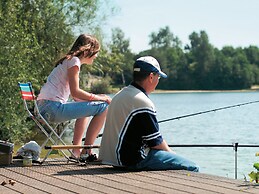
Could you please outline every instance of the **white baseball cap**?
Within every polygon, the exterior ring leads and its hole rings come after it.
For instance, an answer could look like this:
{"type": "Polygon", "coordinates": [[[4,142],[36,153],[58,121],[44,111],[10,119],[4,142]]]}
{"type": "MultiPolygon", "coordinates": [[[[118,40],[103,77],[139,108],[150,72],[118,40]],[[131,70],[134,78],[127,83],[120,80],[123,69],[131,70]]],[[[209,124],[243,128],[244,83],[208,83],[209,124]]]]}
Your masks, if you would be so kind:
{"type": "Polygon", "coordinates": [[[134,68],[133,71],[138,72],[151,72],[158,73],[161,77],[166,78],[167,78],[167,75],[163,72],[161,70],[160,66],[158,62],[154,57],[150,56],[145,56],[137,59],[134,64],[134,68]]]}

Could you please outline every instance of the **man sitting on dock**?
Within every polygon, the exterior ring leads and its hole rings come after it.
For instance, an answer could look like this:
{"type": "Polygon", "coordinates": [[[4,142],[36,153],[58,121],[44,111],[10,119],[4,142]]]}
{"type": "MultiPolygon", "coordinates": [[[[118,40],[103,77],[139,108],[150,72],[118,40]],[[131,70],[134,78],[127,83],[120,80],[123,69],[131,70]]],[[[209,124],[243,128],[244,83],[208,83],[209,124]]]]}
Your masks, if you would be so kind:
{"type": "Polygon", "coordinates": [[[193,162],[173,152],[161,135],[156,117],[156,110],[154,105],[148,96],[152,92],[154,91],[159,81],[160,77],[166,78],[168,76],[163,72],[161,71],[160,66],[157,60],[149,55],[144,57],[141,57],[135,61],[133,71],[133,82],[128,86],[124,88],[114,96],[109,107],[99,153],[99,159],[102,160],[102,163],[112,165],[116,167],[124,167],[130,170],[180,170],[199,171],[199,167],[193,162]]]}

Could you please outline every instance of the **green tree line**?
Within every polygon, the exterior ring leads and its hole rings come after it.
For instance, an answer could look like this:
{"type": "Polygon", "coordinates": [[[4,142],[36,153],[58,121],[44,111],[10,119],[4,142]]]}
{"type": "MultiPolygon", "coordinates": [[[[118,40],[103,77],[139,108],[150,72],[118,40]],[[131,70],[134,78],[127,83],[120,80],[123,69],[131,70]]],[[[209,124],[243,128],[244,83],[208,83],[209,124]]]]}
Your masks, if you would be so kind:
{"type": "Polygon", "coordinates": [[[26,119],[26,114],[23,107],[17,83],[31,81],[37,94],[52,69],[56,60],[66,53],[79,33],[90,33],[96,35],[101,42],[102,48],[93,66],[89,67],[83,67],[80,77],[82,86],[87,90],[96,92],[109,93],[114,88],[120,88],[131,83],[132,65],[135,59],[143,55],[152,55],[158,59],[162,68],[168,75],[168,79],[161,79],[158,88],[171,90],[198,89],[243,89],[259,83],[259,48],[251,45],[247,48],[234,48],[228,45],[220,50],[209,43],[209,38],[205,31],[191,33],[189,37],[190,44],[184,46],[176,35],[172,33],[168,26],[158,29],[158,32],[150,32],[150,49],[134,54],[130,49],[130,39],[126,38],[123,31],[118,28],[113,29],[111,40],[106,41],[103,27],[108,16],[113,15],[116,9],[105,0],[59,0],[55,1],[47,0],[2,0],[0,4],[0,54],[0,82],[1,88],[0,99],[1,103],[0,128],[0,139],[15,142],[22,141],[35,136],[34,123],[26,119]],[[97,78],[96,82],[89,84],[93,76],[97,78]]]}
{"type": "Polygon", "coordinates": [[[219,50],[209,43],[209,38],[205,31],[195,32],[189,35],[190,44],[186,45],[183,47],[180,40],[171,32],[168,26],[162,28],[156,33],[152,33],[150,36],[151,40],[150,41],[151,49],[140,53],[140,55],[149,54],[153,55],[159,59],[164,71],[168,73],[169,77],[167,80],[161,80],[160,87],[162,89],[177,89],[181,90],[186,89],[211,90],[250,89],[251,86],[259,83],[259,48],[255,46],[250,46],[246,48],[234,48],[231,46],[226,46],[219,50]]]}

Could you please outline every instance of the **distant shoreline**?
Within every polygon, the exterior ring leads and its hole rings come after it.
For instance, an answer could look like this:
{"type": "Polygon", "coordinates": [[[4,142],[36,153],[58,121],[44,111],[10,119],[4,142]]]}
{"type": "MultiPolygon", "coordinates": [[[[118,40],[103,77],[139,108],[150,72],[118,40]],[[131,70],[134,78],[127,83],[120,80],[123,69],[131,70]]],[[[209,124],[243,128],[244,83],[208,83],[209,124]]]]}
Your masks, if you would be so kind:
{"type": "MultiPolygon", "coordinates": [[[[259,92],[259,86],[254,86],[252,87],[251,88],[251,89],[234,90],[167,90],[157,89],[151,93],[212,93],[229,92],[234,92],[232,93],[237,92],[259,92]]],[[[116,90],[115,89],[112,93],[114,94],[118,92],[120,89],[116,90]]]]}
{"type": "Polygon", "coordinates": [[[259,88],[251,88],[251,89],[235,90],[162,90],[158,89],[153,92],[154,93],[208,93],[212,92],[210,93],[229,92],[234,92],[232,93],[237,92],[259,92],[259,88]]]}

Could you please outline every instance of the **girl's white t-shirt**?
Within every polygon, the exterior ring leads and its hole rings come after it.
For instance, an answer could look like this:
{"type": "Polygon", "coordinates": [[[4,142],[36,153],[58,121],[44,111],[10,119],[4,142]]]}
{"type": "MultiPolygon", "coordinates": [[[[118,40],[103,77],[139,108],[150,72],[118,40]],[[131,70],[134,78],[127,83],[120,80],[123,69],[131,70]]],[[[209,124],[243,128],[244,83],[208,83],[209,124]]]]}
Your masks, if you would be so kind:
{"type": "Polygon", "coordinates": [[[80,72],[81,63],[79,58],[77,57],[73,57],[73,58],[69,60],[65,59],[63,62],[53,69],[49,76],[48,75],[47,81],[43,86],[41,89],[40,93],[38,96],[37,100],[47,100],[58,101],[62,103],[66,103],[68,99],[70,94],[70,89],[68,79],[68,69],[74,66],[78,66],[80,72]]]}

